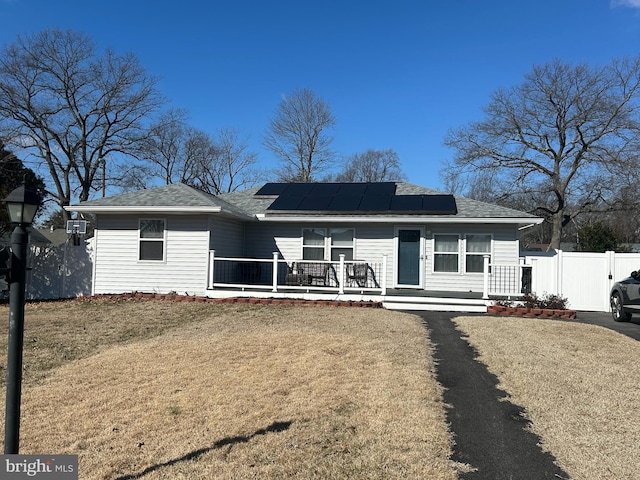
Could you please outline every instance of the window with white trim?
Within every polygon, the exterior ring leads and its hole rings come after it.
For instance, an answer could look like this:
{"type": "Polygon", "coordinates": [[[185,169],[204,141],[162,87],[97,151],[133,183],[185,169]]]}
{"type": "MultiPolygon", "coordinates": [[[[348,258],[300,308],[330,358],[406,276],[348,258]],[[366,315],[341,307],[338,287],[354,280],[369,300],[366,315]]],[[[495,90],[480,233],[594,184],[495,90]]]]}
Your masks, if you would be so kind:
{"type": "Polygon", "coordinates": [[[345,260],[349,261],[354,259],[354,229],[350,228],[332,228],[330,231],[330,245],[331,253],[330,257],[332,261],[339,261],[341,253],[345,255],[345,260]]]}
{"type": "Polygon", "coordinates": [[[468,273],[482,273],[484,270],[484,255],[491,255],[491,235],[487,234],[468,234],[466,236],[465,271],[468,273]]]}
{"type": "Polygon", "coordinates": [[[139,221],[139,260],[144,261],[164,261],[165,245],[165,219],[141,219],[139,221]]]}
{"type": "Polygon", "coordinates": [[[325,243],[326,229],[322,228],[305,228],[302,232],[302,260],[325,260],[325,243]]]}
{"type": "Polygon", "coordinates": [[[459,236],[450,234],[436,234],[434,237],[434,272],[458,273],[459,269],[459,236]]]}

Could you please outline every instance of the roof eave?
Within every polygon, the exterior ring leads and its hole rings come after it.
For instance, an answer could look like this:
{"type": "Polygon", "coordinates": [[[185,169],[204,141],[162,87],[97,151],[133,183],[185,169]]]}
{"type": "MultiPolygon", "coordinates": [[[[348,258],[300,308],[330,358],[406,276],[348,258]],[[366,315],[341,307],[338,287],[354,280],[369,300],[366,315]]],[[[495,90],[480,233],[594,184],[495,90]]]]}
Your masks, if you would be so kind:
{"type": "Polygon", "coordinates": [[[231,213],[224,211],[220,206],[129,206],[79,205],[64,206],[65,211],[73,211],[83,213],[92,213],[96,214],[101,213],[143,213],[198,214],[221,213],[231,213]]]}
{"type": "Polygon", "coordinates": [[[271,215],[259,214],[255,216],[259,221],[270,222],[299,222],[303,223],[316,222],[339,222],[348,221],[354,223],[383,223],[402,222],[406,223],[417,222],[427,222],[435,224],[444,223],[473,224],[482,223],[500,224],[535,225],[542,223],[544,219],[537,217],[464,217],[449,215],[436,216],[422,215],[312,215],[271,215]]]}

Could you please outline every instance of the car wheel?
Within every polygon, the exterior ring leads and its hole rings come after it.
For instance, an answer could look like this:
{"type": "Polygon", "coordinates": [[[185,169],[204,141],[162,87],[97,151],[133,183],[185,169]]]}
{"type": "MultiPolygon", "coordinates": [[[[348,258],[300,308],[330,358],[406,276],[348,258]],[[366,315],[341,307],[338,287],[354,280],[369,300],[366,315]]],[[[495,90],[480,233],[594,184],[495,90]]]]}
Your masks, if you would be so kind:
{"type": "Polygon", "coordinates": [[[613,319],[618,322],[625,322],[631,320],[631,314],[625,311],[619,293],[614,292],[611,297],[611,307],[613,319]]]}

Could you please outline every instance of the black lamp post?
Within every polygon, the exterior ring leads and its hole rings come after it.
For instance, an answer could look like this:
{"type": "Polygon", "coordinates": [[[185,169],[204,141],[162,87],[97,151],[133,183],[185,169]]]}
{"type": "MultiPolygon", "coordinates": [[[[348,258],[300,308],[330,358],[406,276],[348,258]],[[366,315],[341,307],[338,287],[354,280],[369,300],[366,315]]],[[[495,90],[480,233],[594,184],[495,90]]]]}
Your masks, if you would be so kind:
{"type": "Polygon", "coordinates": [[[15,226],[11,239],[11,268],[9,281],[10,287],[10,311],[9,320],[6,395],[5,435],[4,448],[4,454],[18,454],[22,373],[26,269],[28,234],[26,228],[31,225],[41,201],[37,193],[26,189],[24,184],[8,195],[4,200],[7,204],[10,220],[15,226]]]}

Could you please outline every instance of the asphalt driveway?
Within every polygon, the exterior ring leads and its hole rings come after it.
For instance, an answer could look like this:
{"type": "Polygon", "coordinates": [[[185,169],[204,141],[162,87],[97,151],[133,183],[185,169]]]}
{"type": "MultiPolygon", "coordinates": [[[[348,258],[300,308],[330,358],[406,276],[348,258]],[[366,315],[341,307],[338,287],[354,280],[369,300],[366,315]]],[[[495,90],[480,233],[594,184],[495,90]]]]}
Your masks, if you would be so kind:
{"type": "MultiPolygon", "coordinates": [[[[539,447],[539,437],[527,430],[528,422],[523,416],[523,408],[506,400],[507,394],[497,387],[498,379],[488,371],[485,365],[477,361],[474,351],[455,328],[451,319],[462,314],[455,312],[409,312],[421,317],[435,346],[436,371],[437,379],[444,388],[444,402],[448,405],[447,418],[455,440],[453,460],[471,465],[477,470],[459,476],[464,480],[519,480],[568,479],[569,475],[556,465],[554,457],[539,447]]],[[[608,328],[640,341],[640,316],[629,322],[615,322],[609,312],[578,312],[577,320],[565,320],[572,322],[576,321],[608,328]]]]}
{"type": "Polygon", "coordinates": [[[474,351],[455,328],[451,319],[461,313],[443,312],[409,312],[419,315],[428,329],[436,350],[437,379],[444,388],[444,402],[448,405],[447,418],[455,440],[453,460],[471,465],[477,470],[469,473],[461,474],[460,478],[466,480],[520,480],[569,479],[568,475],[554,463],[554,457],[539,448],[539,437],[526,430],[529,423],[522,415],[523,409],[507,400],[505,392],[497,388],[498,378],[488,371],[485,365],[477,361],[474,351]]]}
{"type": "Polygon", "coordinates": [[[627,322],[617,322],[613,320],[611,313],[607,312],[585,312],[579,311],[576,320],[568,320],[573,322],[577,321],[584,323],[605,327],[628,336],[636,340],[640,341],[640,316],[633,316],[631,321],[627,322]]]}

